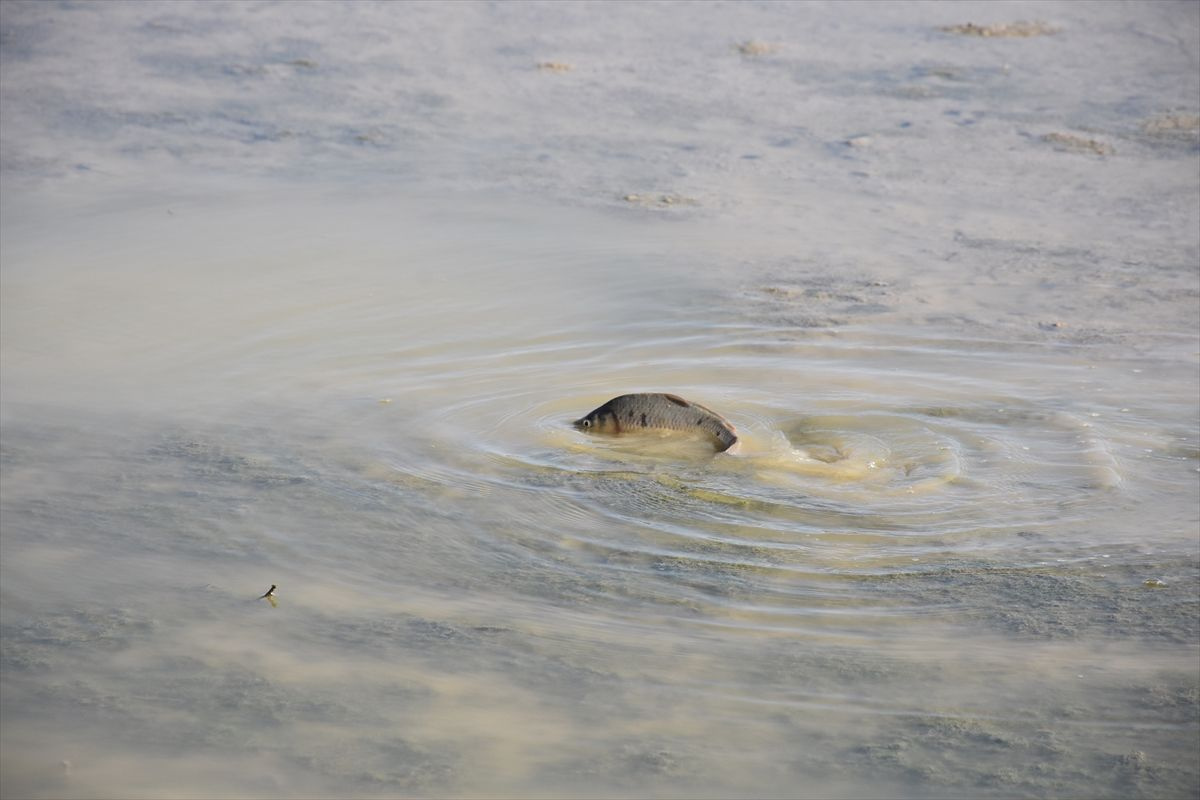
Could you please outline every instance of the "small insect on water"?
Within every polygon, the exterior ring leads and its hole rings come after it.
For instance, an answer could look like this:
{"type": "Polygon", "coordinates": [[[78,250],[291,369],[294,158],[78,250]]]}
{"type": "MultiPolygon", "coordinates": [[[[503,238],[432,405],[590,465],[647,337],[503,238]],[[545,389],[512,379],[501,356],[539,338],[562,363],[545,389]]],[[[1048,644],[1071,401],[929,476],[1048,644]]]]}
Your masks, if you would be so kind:
{"type": "Polygon", "coordinates": [[[579,429],[597,433],[618,434],[629,431],[654,429],[684,431],[698,431],[711,437],[720,451],[735,452],[739,443],[738,434],[732,424],[715,412],[699,404],[688,401],[674,394],[659,393],[621,394],[572,423],[579,429]]]}
{"type": "Polygon", "coordinates": [[[277,586],[272,584],[268,590],[261,596],[257,599],[267,599],[272,607],[277,607],[277,601],[274,593],[275,593],[277,586]]]}

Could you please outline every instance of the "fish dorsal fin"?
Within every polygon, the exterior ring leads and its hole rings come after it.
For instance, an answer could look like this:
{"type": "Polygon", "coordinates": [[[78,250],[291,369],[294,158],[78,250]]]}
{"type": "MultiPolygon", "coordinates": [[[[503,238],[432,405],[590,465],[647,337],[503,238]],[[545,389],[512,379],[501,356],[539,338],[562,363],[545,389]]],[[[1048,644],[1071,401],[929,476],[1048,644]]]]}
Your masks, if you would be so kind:
{"type": "Polygon", "coordinates": [[[684,399],[676,395],[667,393],[662,396],[671,402],[683,407],[689,407],[690,403],[684,399]]]}

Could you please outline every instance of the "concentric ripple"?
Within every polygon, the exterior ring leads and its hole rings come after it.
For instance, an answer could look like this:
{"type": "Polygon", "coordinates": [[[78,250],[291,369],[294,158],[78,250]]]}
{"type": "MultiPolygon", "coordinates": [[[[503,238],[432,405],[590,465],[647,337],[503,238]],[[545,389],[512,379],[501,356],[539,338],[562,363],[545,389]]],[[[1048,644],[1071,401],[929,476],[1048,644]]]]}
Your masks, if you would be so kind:
{"type": "MultiPolygon", "coordinates": [[[[489,506],[493,524],[482,534],[495,552],[515,554],[533,564],[530,581],[575,581],[594,597],[616,595],[696,609],[697,603],[715,613],[770,625],[777,616],[829,607],[855,606],[861,614],[872,602],[844,579],[851,575],[920,571],[930,563],[1014,547],[1020,534],[1092,516],[1119,496],[1119,466],[1093,424],[1070,412],[995,392],[991,384],[979,399],[943,404],[921,403],[921,398],[961,395],[961,376],[947,377],[942,388],[923,374],[924,390],[913,391],[914,376],[881,375],[875,395],[858,364],[852,371],[830,369],[816,379],[826,387],[829,400],[812,393],[810,414],[763,391],[704,384],[665,387],[717,407],[739,427],[744,443],[740,454],[715,453],[708,441],[652,432],[618,437],[577,432],[569,422],[607,398],[603,388],[558,396],[534,386],[441,402],[407,423],[431,436],[423,445],[382,454],[395,474],[465,493],[489,506]]],[[[702,352],[695,364],[664,364],[664,372],[699,372],[702,352]]],[[[619,385],[611,393],[651,388],[619,385]]],[[[531,385],[551,377],[532,374],[531,385]]]]}

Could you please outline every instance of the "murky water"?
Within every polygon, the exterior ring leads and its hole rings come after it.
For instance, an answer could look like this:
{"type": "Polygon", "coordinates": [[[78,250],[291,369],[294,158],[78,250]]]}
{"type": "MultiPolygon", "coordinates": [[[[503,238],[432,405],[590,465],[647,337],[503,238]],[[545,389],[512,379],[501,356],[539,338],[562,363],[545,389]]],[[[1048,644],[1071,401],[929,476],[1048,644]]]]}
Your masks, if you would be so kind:
{"type": "MultiPolygon", "coordinates": [[[[628,53],[517,44],[531,18],[568,40],[583,6],[550,20],[548,7],[414,6],[408,26],[499,24],[495,53],[408,75],[421,106],[403,147],[382,119],[376,156],[407,183],[363,177],[337,137],[224,138],[164,99],[136,143],[69,128],[50,143],[88,142],[95,163],[124,174],[104,179],[29,155],[42,147],[14,76],[93,11],[5,8],[7,154],[3,199],[1,636],[3,795],[39,797],[363,796],[1178,797],[1197,792],[1200,733],[1200,353],[1195,130],[1131,133],[1147,102],[1083,115],[1101,130],[1128,132],[1115,156],[1037,148],[1022,155],[1046,174],[955,161],[935,125],[1009,91],[1010,113],[1037,118],[1036,98],[1068,88],[996,88],[1000,77],[958,47],[1023,46],[1035,66],[1063,58],[1029,43],[937,39],[939,72],[872,72],[828,43],[823,64],[788,60],[785,34],[814,23],[782,4],[708,10],[710,24],[752,8],[786,43],[753,64],[721,44],[730,69],[793,70],[757,85],[773,99],[803,73],[833,99],[878,93],[869,114],[898,103],[908,124],[868,148],[815,138],[811,168],[820,191],[754,175],[709,156],[739,139],[678,108],[632,136],[633,163],[655,186],[596,187],[590,146],[509,128],[484,151],[438,143],[446,104],[462,126],[493,107],[429,97],[522,53],[619,66],[628,53]],[[589,437],[568,422],[617,393],[668,390],[713,407],[738,425],[744,452],[714,455],[709,443],[667,436],[589,437]],[[697,125],[695,158],[663,166],[650,131],[697,125]],[[263,146],[310,146],[322,175],[275,174],[289,159],[263,146]],[[964,208],[942,192],[964,167],[992,176],[964,208]],[[170,186],[146,176],[158,163],[157,137],[179,136],[170,186]],[[196,176],[228,161],[252,165],[248,175],[196,176]],[[525,149],[531,140],[562,167],[546,173],[525,149]]],[[[189,36],[199,55],[141,60],[163,81],[245,84],[289,106],[281,69],[369,76],[386,62],[352,58],[384,11],[357,6],[316,57],[284,29],[268,55],[229,57],[206,7],[111,6],[118,42],[189,36]]],[[[1094,31],[1069,5],[1055,7],[1074,29],[1151,39],[1182,23],[1180,59],[1195,58],[1187,6],[1155,19],[1124,21],[1110,6],[1094,31]]],[[[601,24],[704,44],[678,7],[632,7],[601,24]]],[[[923,6],[889,17],[881,24],[823,9],[866,39],[902,42],[937,23],[923,6]]],[[[1129,79],[1160,102],[1177,88],[1142,62],[1129,79]]],[[[264,37],[289,15],[266,4],[239,22],[264,37]]],[[[516,78],[522,91],[578,72],[530,68],[516,78]]],[[[997,153],[1025,140],[1007,128],[980,140],[997,153]]],[[[338,106],[309,120],[316,130],[355,114],[338,106]]],[[[790,127],[763,101],[767,139],[790,127]]],[[[692,51],[672,38],[649,65],[692,51]]],[[[1091,46],[1064,36],[1057,46],[1077,55],[1091,46]]],[[[863,120],[842,114],[843,136],[863,120]]]]}

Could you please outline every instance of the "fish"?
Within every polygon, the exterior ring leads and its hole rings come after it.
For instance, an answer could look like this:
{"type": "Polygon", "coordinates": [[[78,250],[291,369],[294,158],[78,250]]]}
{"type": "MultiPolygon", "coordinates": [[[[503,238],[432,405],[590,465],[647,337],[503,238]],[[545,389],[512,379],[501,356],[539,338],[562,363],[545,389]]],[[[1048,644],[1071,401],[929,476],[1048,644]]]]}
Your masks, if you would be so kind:
{"type": "Polygon", "coordinates": [[[659,393],[621,394],[573,422],[576,428],[590,432],[618,434],[631,431],[661,429],[683,431],[698,431],[714,439],[719,451],[736,452],[739,444],[738,433],[732,424],[719,414],[703,406],[673,394],[659,393]]]}

